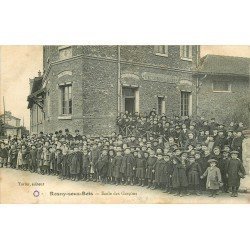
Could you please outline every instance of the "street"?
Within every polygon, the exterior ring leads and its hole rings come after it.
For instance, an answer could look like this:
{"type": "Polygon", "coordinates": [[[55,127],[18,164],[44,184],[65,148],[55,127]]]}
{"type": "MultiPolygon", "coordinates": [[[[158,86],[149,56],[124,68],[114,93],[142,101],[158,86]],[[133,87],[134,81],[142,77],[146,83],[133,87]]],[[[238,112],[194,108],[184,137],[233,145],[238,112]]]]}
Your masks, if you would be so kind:
{"type": "Polygon", "coordinates": [[[80,181],[76,182],[68,180],[61,180],[56,176],[46,176],[35,173],[6,168],[0,168],[0,203],[7,204],[17,204],[21,203],[42,204],[46,203],[55,204],[62,203],[76,204],[80,203],[85,204],[94,204],[98,203],[105,204],[173,204],[177,203],[206,204],[213,204],[250,203],[250,193],[239,193],[239,197],[233,198],[228,194],[221,193],[215,198],[210,198],[207,194],[203,194],[200,196],[195,196],[193,195],[181,197],[164,193],[160,190],[149,190],[145,187],[131,186],[118,186],[107,184],[104,185],[100,183],[80,181]]]}

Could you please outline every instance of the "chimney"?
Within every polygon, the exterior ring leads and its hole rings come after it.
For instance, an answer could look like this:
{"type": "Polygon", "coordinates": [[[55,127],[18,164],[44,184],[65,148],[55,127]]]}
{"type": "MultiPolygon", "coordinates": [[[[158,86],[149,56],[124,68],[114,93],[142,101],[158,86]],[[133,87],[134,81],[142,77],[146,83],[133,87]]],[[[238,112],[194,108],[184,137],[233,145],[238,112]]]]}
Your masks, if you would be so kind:
{"type": "Polygon", "coordinates": [[[38,77],[41,77],[41,71],[39,69],[38,73],[38,77]]]}

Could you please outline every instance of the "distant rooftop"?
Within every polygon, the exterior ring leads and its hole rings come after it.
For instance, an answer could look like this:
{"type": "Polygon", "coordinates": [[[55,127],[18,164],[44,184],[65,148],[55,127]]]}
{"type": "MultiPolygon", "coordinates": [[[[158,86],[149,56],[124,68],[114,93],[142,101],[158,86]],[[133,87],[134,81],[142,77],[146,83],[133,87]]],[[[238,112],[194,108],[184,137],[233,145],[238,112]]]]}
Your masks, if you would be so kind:
{"type": "Polygon", "coordinates": [[[227,56],[217,55],[207,55],[202,58],[201,59],[200,65],[198,69],[198,72],[217,75],[236,75],[249,77],[250,73],[250,58],[242,57],[227,56]]]}
{"type": "MultiPolygon", "coordinates": [[[[21,119],[14,116],[12,114],[10,111],[5,111],[5,116],[8,117],[10,117],[16,120],[21,120],[21,119]]],[[[3,117],[4,115],[4,114],[0,114],[0,117],[3,117]]]]}

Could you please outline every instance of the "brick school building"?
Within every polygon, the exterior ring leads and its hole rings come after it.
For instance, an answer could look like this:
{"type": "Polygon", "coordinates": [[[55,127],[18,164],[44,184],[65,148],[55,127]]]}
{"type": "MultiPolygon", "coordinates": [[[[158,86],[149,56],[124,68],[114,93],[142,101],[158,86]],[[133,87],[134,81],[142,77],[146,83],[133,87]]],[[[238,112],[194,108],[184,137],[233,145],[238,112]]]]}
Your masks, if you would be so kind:
{"type": "MultiPolygon", "coordinates": [[[[191,116],[202,115],[206,118],[221,118],[222,112],[210,111],[223,106],[223,102],[228,100],[224,93],[218,93],[213,102],[208,101],[211,96],[215,95],[215,91],[210,89],[210,85],[220,88],[214,84],[214,77],[218,77],[213,71],[217,70],[217,66],[210,69],[206,60],[200,61],[200,46],[183,45],[179,46],[160,46],[43,46],[43,74],[30,80],[30,94],[28,98],[28,107],[30,111],[30,127],[31,133],[52,132],[68,127],[71,132],[78,128],[81,133],[94,135],[103,134],[109,134],[116,129],[116,121],[117,115],[126,110],[132,113],[137,112],[143,114],[149,113],[152,108],[156,108],[157,112],[171,118],[176,115],[183,116],[191,116]],[[221,100],[219,95],[224,96],[221,100]]],[[[245,96],[246,92],[241,89],[248,77],[240,77],[243,85],[238,84],[236,89],[231,84],[231,99],[238,99],[240,95],[245,96]]],[[[220,77],[227,77],[231,80],[231,75],[218,75],[220,77]]],[[[225,112],[226,117],[230,112],[225,112]]]]}

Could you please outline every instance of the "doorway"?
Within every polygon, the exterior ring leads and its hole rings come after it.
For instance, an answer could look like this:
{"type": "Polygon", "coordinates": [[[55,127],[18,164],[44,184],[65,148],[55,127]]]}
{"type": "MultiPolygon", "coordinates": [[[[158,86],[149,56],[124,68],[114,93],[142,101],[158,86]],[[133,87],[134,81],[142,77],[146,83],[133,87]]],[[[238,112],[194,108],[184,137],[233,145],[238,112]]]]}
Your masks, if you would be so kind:
{"type": "Polygon", "coordinates": [[[123,87],[122,90],[122,112],[128,111],[128,113],[133,114],[136,112],[139,112],[139,93],[138,88],[127,87],[123,87]]]}
{"type": "Polygon", "coordinates": [[[133,97],[128,97],[130,98],[125,98],[125,111],[128,111],[128,113],[134,114],[135,110],[135,98],[133,97]]]}

